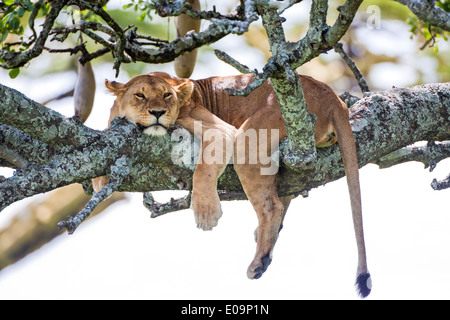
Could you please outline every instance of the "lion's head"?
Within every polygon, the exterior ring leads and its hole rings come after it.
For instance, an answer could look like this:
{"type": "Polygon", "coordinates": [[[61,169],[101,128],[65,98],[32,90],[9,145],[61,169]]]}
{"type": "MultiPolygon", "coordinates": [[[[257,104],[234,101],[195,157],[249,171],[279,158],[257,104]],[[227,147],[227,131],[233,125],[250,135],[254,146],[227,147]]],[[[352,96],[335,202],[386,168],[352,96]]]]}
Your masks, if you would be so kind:
{"type": "Polygon", "coordinates": [[[165,135],[169,126],[174,124],[179,114],[180,109],[190,98],[193,91],[193,85],[191,81],[171,77],[167,74],[161,73],[152,73],[147,75],[143,75],[135,77],[125,84],[113,81],[105,80],[105,85],[117,98],[114,106],[119,117],[124,117],[138,126],[145,134],[154,135],[165,135]]]}

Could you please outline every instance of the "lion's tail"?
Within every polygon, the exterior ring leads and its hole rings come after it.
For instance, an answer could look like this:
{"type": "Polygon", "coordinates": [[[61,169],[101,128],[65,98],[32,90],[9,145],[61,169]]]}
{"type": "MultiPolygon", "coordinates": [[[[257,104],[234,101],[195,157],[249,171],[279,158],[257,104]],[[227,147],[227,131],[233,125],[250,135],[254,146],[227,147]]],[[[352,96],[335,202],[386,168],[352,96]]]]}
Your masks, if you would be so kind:
{"type": "Polygon", "coordinates": [[[370,294],[371,290],[371,278],[367,266],[362,217],[361,194],[360,189],[358,164],[356,148],[352,131],[347,117],[335,117],[335,121],[334,125],[338,139],[339,146],[344,165],[350,197],[352,214],[357,245],[358,253],[358,260],[357,277],[355,285],[360,296],[364,298],[370,294]]]}

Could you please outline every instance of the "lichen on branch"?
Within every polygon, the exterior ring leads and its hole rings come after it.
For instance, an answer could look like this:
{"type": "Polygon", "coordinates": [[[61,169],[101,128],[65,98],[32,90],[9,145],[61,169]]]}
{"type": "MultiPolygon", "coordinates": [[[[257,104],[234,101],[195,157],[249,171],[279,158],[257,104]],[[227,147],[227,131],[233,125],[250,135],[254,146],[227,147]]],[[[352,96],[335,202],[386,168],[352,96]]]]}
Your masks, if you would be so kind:
{"type": "MultiPolygon", "coordinates": [[[[101,132],[90,129],[79,123],[72,124],[81,135],[77,140],[79,144],[75,149],[69,145],[44,149],[43,152],[48,154],[40,158],[41,164],[30,164],[17,171],[15,175],[0,182],[0,211],[12,203],[35,194],[46,192],[71,183],[79,183],[103,175],[108,175],[121,177],[104,193],[107,195],[114,190],[136,192],[145,192],[161,190],[191,190],[193,166],[173,163],[171,159],[172,149],[179,141],[168,136],[157,138],[143,135],[134,125],[123,119],[116,119],[109,130],[101,132]]],[[[350,119],[358,149],[359,166],[363,166],[368,163],[373,162],[394,151],[407,146],[417,141],[439,139],[450,139],[450,124],[447,120],[450,115],[450,84],[432,84],[403,89],[398,88],[382,92],[371,93],[352,106],[350,119]]],[[[341,157],[337,146],[317,150],[317,160],[309,170],[291,170],[282,161],[278,189],[280,195],[296,195],[344,176],[341,157]]],[[[232,167],[228,166],[219,180],[218,189],[227,191],[223,197],[229,200],[243,198],[242,188],[238,178],[232,167]]],[[[39,118],[45,111],[53,120],[56,127],[63,126],[67,118],[33,101],[36,113],[30,116],[39,118]]],[[[14,96],[13,101],[21,101],[28,105],[30,100],[17,91],[10,91],[14,96]]],[[[10,99],[0,99],[0,115],[10,108],[10,99]]],[[[49,137],[45,132],[30,130],[29,135],[37,141],[42,137],[49,137]]],[[[63,143],[66,132],[61,129],[53,138],[59,146],[63,143]]],[[[27,160],[33,160],[35,150],[31,148],[20,155],[27,160]],[[30,159],[26,158],[30,151],[30,159]]],[[[1,121],[7,121],[0,128],[6,128],[15,121],[12,117],[3,117],[1,121]]],[[[280,146],[282,160],[286,150],[286,140],[280,146]]],[[[92,199],[97,203],[105,195],[97,195],[92,199]]],[[[10,140],[22,135],[14,135],[8,138],[10,146],[15,144],[10,140]]],[[[42,127],[41,131],[53,131],[54,129],[42,127]]],[[[48,140],[48,145],[54,145],[53,140],[48,140]]],[[[10,90],[0,86],[4,93],[10,90]]],[[[19,112],[16,104],[15,113],[19,112]]]]}

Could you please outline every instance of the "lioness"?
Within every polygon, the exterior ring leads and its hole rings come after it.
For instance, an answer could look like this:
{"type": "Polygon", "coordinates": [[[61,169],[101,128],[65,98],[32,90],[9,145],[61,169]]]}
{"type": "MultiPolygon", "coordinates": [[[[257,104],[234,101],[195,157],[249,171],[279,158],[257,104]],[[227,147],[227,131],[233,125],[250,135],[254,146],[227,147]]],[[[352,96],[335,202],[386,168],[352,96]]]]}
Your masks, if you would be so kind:
{"type": "MultiPolygon", "coordinates": [[[[250,279],[256,279],[262,276],[271,262],[273,249],[283,222],[289,199],[280,199],[277,193],[276,174],[262,174],[262,168],[268,164],[260,161],[249,161],[254,153],[270,155],[274,150],[269,150],[273,142],[278,143],[287,136],[285,126],[275,94],[269,81],[252,92],[248,97],[230,96],[226,88],[244,89],[254,80],[252,75],[244,75],[225,77],[214,77],[197,81],[173,77],[165,73],[156,72],[135,77],[125,84],[106,80],[106,86],[116,97],[109,119],[109,124],[114,117],[125,117],[149,135],[162,135],[166,133],[169,126],[177,123],[202,139],[202,152],[215,141],[222,140],[224,147],[232,145],[232,152],[223,152],[216,155],[216,161],[199,161],[194,172],[191,204],[198,227],[208,231],[217,225],[222,213],[217,190],[217,180],[234,155],[234,166],[246,194],[257,214],[259,223],[256,233],[257,247],[255,256],[246,273],[250,279]],[[252,130],[266,132],[269,143],[259,143],[252,147],[245,135],[252,130]],[[215,139],[203,139],[210,128],[215,131],[215,139]]],[[[370,276],[367,267],[363,232],[358,167],[355,144],[349,121],[349,113],[347,107],[328,85],[307,76],[300,76],[305,98],[309,112],[316,114],[315,137],[317,147],[326,147],[338,141],[344,164],[349,190],[358,251],[357,286],[360,295],[364,297],[368,295],[371,289],[370,276]]],[[[94,179],[94,190],[99,191],[108,181],[106,176],[94,179]]]]}

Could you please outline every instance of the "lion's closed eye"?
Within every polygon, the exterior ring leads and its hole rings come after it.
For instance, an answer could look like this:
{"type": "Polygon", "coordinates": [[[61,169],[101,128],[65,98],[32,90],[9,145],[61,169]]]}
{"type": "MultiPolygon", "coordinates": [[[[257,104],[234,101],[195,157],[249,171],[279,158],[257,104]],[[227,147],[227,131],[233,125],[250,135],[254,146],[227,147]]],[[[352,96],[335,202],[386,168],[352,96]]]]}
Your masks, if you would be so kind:
{"type": "Polygon", "coordinates": [[[163,96],[164,98],[165,99],[169,99],[174,95],[170,92],[165,92],[163,96]]]}
{"type": "Polygon", "coordinates": [[[140,99],[145,99],[146,98],[144,94],[140,93],[136,93],[135,96],[140,99]]]}

